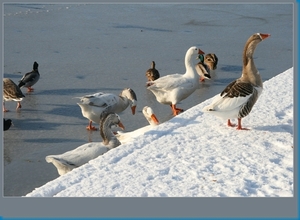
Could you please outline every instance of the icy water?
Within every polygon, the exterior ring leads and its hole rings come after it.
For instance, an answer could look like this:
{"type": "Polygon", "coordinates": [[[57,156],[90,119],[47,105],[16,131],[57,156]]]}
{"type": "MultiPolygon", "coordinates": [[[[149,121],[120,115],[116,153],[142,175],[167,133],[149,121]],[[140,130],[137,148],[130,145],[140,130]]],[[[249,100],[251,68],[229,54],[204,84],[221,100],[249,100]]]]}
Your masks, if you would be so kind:
{"type": "MultiPolygon", "coordinates": [[[[123,88],[130,87],[136,92],[138,100],[136,115],[132,115],[129,108],[119,115],[128,132],[148,124],[141,111],[145,105],[152,106],[161,123],[173,117],[169,106],[159,104],[152,93],[145,88],[146,79],[145,74],[152,60],[156,61],[156,66],[162,76],[174,73],[185,73],[184,57],[188,48],[195,45],[205,52],[218,54],[219,62],[215,77],[211,80],[199,84],[199,89],[177,106],[186,110],[217,94],[230,82],[240,76],[242,67],[242,51],[247,38],[255,32],[270,33],[271,37],[259,44],[254,55],[256,65],[265,81],[293,66],[293,4],[132,4],[59,4],[55,5],[27,4],[4,4],[4,76],[17,82],[24,73],[31,71],[33,62],[38,61],[41,78],[34,87],[35,91],[29,94],[23,89],[26,96],[22,103],[23,108],[17,112],[15,102],[6,102],[6,106],[11,112],[3,113],[3,117],[13,119],[14,127],[3,133],[4,145],[2,153],[4,172],[4,196],[23,196],[40,186],[58,177],[57,169],[51,164],[46,163],[45,156],[52,154],[59,154],[77,147],[89,141],[102,141],[99,132],[89,132],[85,128],[89,121],[82,116],[76,97],[101,91],[119,94],[123,88]]],[[[199,130],[199,135],[204,135],[199,130]]]]}

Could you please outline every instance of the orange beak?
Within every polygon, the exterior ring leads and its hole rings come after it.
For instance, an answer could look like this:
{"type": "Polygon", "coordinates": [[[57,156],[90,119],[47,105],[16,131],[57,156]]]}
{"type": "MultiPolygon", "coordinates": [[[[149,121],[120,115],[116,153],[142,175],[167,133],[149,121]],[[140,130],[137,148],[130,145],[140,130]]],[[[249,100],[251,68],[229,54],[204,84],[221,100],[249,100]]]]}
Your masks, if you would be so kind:
{"type": "Polygon", "coordinates": [[[202,50],[198,49],[198,54],[205,54],[202,50]]]}
{"type": "Polygon", "coordinates": [[[134,115],[135,115],[136,106],[132,106],[131,108],[133,116],[134,115]]]}
{"type": "Polygon", "coordinates": [[[157,124],[158,126],[159,122],[156,116],[154,115],[156,114],[152,114],[151,117],[151,118],[155,123],[156,124],[157,124]]]}
{"type": "Polygon", "coordinates": [[[125,126],[121,123],[123,122],[119,122],[118,125],[122,130],[125,130],[125,126]]]}
{"type": "Polygon", "coordinates": [[[263,40],[269,37],[270,36],[272,35],[268,34],[264,34],[260,33],[260,35],[262,39],[263,40]]]}

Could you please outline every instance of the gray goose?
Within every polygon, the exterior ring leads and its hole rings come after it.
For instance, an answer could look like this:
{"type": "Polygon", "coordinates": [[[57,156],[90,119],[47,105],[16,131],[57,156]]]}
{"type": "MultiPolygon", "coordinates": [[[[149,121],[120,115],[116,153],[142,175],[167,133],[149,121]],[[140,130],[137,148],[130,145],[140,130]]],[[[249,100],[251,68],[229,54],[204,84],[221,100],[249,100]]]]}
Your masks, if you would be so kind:
{"type": "Polygon", "coordinates": [[[15,101],[17,102],[17,106],[16,108],[17,110],[21,108],[21,102],[25,96],[24,95],[20,89],[11,79],[7,78],[3,78],[3,112],[7,112],[10,111],[6,109],[5,106],[5,101],[15,101]]]}
{"type": "Polygon", "coordinates": [[[97,142],[87,143],[80,146],[74,149],[58,155],[52,155],[46,156],[45,160],[49,163],[53,163],[53,164],[57,169],[59,175],[63,175],[68,172],[92,160],[114,148],[119,146],[121,143],[115,136],[112,132],[111,129],[112,126],[118,126],[124,129],[124,127],[118,115],[114,113],[110,113],[104,112],[101,116],[100,126],[101,126],[100,132],[103,142],[97,142]]]}
{"type": "Polygon", "coordinates": [[[211,104],[203,108],[203,112],[207,112],[215,115],[224,119],[228,119],[227,126],[234,127],[235,125],[231,123],[230,119],[234,118],[238,118],[238,123],[237,130],[248,130],[247,128],[243,128],[241,124],[241,120],[249,114],[261,93],[263,89],[263,85],[261,77],[254,63],[253,54],[255,50],[257,45],[263,40],[269,37],[270,34],[257,33],[252,35],[247,41],[244,48],[243,53],[243,66],[242,73],[241,77],[230,83],[220,94],[216,95],[211,104]]]}

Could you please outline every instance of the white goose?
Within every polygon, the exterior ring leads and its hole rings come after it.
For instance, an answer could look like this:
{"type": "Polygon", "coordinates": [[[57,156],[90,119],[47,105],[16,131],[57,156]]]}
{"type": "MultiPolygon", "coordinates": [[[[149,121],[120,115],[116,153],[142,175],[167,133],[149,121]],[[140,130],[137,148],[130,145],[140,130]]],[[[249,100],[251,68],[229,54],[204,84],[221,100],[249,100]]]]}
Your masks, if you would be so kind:
{"type": "Polygon", "coordinates": [[[132,112],[134,116],[137,102],[137,98],[135,92],[130,88],[126,88],[118,95],[109,93],[105,93],[101,92],[90,95],[86,95],[80,98],[81,103],[76,103],[80,106],[83,116],[90,120],[87,129],[90,130],[97,130],[93,125],[92,127],[92,122],[99,123],[101,114],[104,110],[111,112],[119,113],[125,110],[130,104],[132,112]]]}
{"type": "Polygon", "coordinates": [[[149,125],[143,127],[130,132],[122,132],[118,131],[116,135],[116,136],[121,143],[123,144],[128,142],[134,139],[134,138],[144,134],[144,133],[148,131],[159,124],[159,121],[154,113],[154,112],[151,107],[145,106],[142,111],[145,117],[149,123],[149,125]]]}
{"type": "Polygon", "coordinates": [[[156,97],[157,101],[161,103],[170,105],[172,109],[173,115],[177,115],[184,110],[176,107],[177,103],[183,100],[193,93],[197,88],[199,84],[199,76],[196,71],[194,63],[197,57],[197,54],[204,54],[204,52],[194,46],[187,50],[185,57],[185,62],[186,72],[183,74],[175,74],[167,75],[156,80],[147,82],[147,87],[156,97]]]}
{"type": "Polygon", "coordinates": [[[231,123],[230,119],[234,118],[238,118],[238,123],[237,130],[249,130],[242,127],[241,123],[241,119],[249,114],[262,91],[263,85],[261,77],[258,71],[255,66],[253,58],[253,54],[255,50],[257,45],[263,40],[270,36],[269,34],[264,34],[258,33],[251,36],[247,41],[244,48],[243,55],[243,67],[242,74],[240,78],[230,83],[220,94],[216,95],[211,104],[203,108],[203,111],[213,114],[224,119],[228,119],[227,126],[236,126],[231,123]]]}
{"type": "Polygon", "coordinates": [[[21,102],[25,96],[24,95],[21,90],[11,79],[7,78],[3,78],[3,112],[8,112],[9,110],[5,108],[5,104],[4,101],[15,101],[17,102],[17,106],[16,108],[17,110],[21,108],[22,107],[21,102]]]}
{"type": "Polygon", "coordinates": [[[63,175],[71,170],[80,166],[99,156],[116,147],[121,144],[111,131],[111,127],[116,125],[124,129],[124,127],[120,120],[119,116],[114,113],[107,113],[105,112],[101,118],[100,126],[101,126],[100,132],[103,142],[96,142],[84,144],[80,146],[73,150],[64,153],[59,155],[52,155],[46,156],[45,160],[49,163],[53,163],[53,165],[57,168],[59,175],[63,175]]]}

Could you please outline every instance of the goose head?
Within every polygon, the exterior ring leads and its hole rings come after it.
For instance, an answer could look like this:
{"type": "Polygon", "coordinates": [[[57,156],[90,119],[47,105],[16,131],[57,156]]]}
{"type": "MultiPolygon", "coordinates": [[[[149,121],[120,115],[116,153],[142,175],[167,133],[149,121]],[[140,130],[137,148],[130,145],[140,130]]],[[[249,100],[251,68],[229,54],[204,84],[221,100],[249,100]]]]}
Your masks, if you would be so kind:
{"type": "Polygon", "coordinates": [[[210,70],[214,70],[217,69],[218,59],[218,58],[215,54],[211,53],[210,53],[206,55],[204,59],[204,63],[207,65],[210,70]]]}
{"type": "Polygon", "coordinates": [[[152,125],[158,125],[159,123],[159,122],[151,107],[146,106],[142,109],[144,110],[142,111],[145,117],[151,126],[152,125]]]}
{"type": "Polygon", "coordinates": [[[120,93],[120,97],[121,96],[127,99],[128,100],[129,100],[133,116],[135,113],[135,111],[137,103],[137,97],[134,91],[130,88],[126,88],[120,93]]]}
{"type": "Polygon", "coordinates": [[[252,56],[255,50],[258,43],[259,43],[270,36],[270,34],[256,33],[252,35],[248,38],[248,39],[245,45],[243,54],[244,60],[244,65],[248,64],[247,63],[247,59],[252,58],[252,56]]]}

